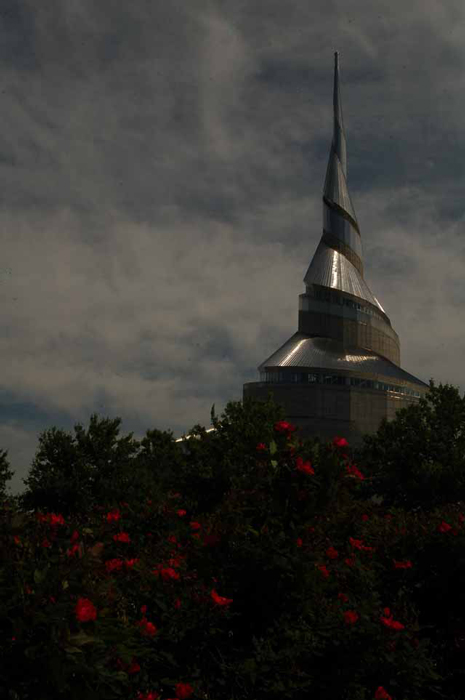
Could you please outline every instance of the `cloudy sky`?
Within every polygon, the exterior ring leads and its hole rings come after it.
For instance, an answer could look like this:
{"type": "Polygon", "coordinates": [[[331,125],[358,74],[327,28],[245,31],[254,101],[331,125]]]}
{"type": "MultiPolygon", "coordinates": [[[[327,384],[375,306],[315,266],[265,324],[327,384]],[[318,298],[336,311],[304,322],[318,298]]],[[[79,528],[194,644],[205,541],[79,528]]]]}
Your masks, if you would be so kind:
{"type": "Polygon", "coordinates": [[[297,331],[298,295],[304,292],[303,278],[322,234],[322,190],[332,134],[333,51],[340,51],[341,92],[348,151],[348,183],[362,235],[366,279],[400,335],[402,367],[424,381],[449,382],[465,392],[464,335],[465,270],[464,207],[465,6],[461,0],[379,0],[367,10],[366,0],[235,0],[157,1],[83,0],[2,0],[0,11],[0,298],[1,318],[0,449],[6,449],[15,477],[9,483],[12,493],[21,492],[42,431],[53,426],[72,431],[78,421],[87,429],[91,413],[122,419],[121,434],[141,439],[148,428],[171,429],[177,438],[198,422],[209,428],[212,403],[219,414],[230,400],[242,400],[242,383],[258,380],[257,366],[297,331]]]}

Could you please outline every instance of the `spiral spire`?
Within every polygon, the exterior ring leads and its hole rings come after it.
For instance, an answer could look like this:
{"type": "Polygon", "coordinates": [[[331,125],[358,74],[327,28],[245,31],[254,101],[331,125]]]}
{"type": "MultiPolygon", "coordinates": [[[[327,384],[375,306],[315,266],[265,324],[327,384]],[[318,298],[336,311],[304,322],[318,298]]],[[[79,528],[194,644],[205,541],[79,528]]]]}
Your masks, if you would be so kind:
{"type": "Polygon", "coordinates": [[[323,193],[323,227],[325,231],[353,249],[354,253],[361,259],[362,253],[361,249],[360,232],[355,212],[347,186],[347,161],[346,138],[344,129],[339,79],[339,54],[335,51],[334,83],[333,96],[333,134],[323,193]]]}

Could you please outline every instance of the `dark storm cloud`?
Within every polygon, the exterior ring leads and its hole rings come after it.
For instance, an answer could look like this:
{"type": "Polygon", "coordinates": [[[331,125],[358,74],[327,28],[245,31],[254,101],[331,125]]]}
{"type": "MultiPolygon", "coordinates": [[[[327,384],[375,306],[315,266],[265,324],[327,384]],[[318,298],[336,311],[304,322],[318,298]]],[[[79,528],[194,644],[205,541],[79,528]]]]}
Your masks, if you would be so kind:
{"type": "Polygon", "coordinates": [[[349,186],[362,234],[366,279],[400,335],[402,366],[426,382],[430,376],[464,387],[462,325],[458,319],[465,267],[462,196],[465,141],[463,128],[464,60],[463,3],[426,0],[383,2],[367,14],[365,2],[251,0],[183,2],[56,0],[46,2],[5,0],[0,9],[0,306],[3,326],[0,360],[4,368],[0,442],[18,471],[11,488],[19,491],[37,445],[37,432],[54,425],[70,429],[78,421],[87,426],[91,412],[123,419],[122,431],[142,437],[148,427],[171,428],[178,436],[198,422],[209,425],[211,403],[219,412],[228,400],[242,398],[242,383],[257,378],[257,366],[297,330],[298,295],[304,291],[303,277],[320,238],[322,222],[321,196],[332,133],[333,51],[340,50],[343,117],[347,136],[349,186]]]}

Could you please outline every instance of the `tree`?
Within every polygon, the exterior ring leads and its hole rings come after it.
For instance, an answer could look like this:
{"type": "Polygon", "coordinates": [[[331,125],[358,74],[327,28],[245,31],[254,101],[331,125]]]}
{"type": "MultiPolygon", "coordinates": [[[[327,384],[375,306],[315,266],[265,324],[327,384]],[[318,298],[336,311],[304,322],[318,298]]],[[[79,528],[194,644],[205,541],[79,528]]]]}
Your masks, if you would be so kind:
{"type": "MultiPolygon", "coordinates": [[[[268,446],[275,437],[274,424],[284,419],[284,408],[275,402],[270,391],[267,400],[261,401],[254,398],[247,398],[243,401],[229,401],[219,419],[215,414],[214,405],[211,410],[211,420],[215,430],[207,433],[204,427],[196,424],[190,432],[191,438],[184,443],[185,459],[167,481],[171,490],[189,494],[197,500],[192,504],[198,512],[211,512],[233,486],[238,479],[245,479],[255,472],[256,465],[257,445],[263,443],[268,446]]],[[[318,444],[318,440],[314,438],[304,444],[318,444]]]]}
{"type": "Polygon", "coordinates": [[[161,476],[156,469],[159,462],[166,471],[168,461],[173,458],[175,448],[170,448],[174,438],[157,430],[149,431],[141,443],[133,439],[133,433],[118,439],[121,418],[109,419],[100,419],[92,413],[87,433],[80,424],[74,425],[75,436],[55,427],[45,431],[39,437],[39,447],[28,476],[24,481],[28,489],[20,497],[22,509],[40,509],[68,514],[77,512],[86,513],[97,503],[111,503],[121,498],[127,501],[144,496],[160,482],[161,476]]]}
{"type": "Polygon", "coordinates": [[[10,464],[7,458],[8,450],[0,451],[0,503],[5,502],[3,501],[8,500],[9,496],[6,492],[6,482],[10,480],[14,474],[9,468],[10,464]]]}
{"type": "Polygon", "coordinates": [[[381,495],[386,507],[393,506],[409,509],[432,508],[437,505],[465,500],[465,395],[461,398],[458,389],[448,384],[436,386],[431,378],[429,391],[419,402],[397,412],[395,419],[389,422],[385,418],[376,434],[364,436],[364,446],[353,451],[355,460],[363,472],[373,478],[366,490],[381,495]]]}

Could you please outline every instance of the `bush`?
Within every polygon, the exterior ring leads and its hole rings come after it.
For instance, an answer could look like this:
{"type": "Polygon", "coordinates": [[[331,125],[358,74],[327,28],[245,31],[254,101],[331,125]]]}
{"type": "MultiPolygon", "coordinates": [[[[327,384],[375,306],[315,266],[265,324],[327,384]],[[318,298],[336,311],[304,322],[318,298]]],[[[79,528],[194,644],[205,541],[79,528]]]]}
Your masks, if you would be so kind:
{"type": "Polygon", "coordinates": [[[302,700],[309,697],[336,697],[345,700],[428,700],[442,696],[455,700],[463,696],[461,688],[464,624],[459,614],[464,573],[464,518],[459,504],[430,502],[420,511],[374,505],[372,495],[381,491],[376,469],[354,464],[355,452],[339,438],[325,445],[316,440],[302,442],[272,403],[259,406],[230,404],[222,422],[212,416],[218,431],[207,434],[198,426],[199,440],[190,440],[188,453],[181,458],[168,439],[164,444],[173,461],[165,460],[162,479],[153,479],[153,491],[147,490],[144,480],[162,459],[160,453],[144,457],[148,475],[134,485],[133,500],[127,502],[124,491],[83,513],[21,512],[15,503],[3,509],[1,524],[0,652],[5,662],[0,675],[0,692],[13,700],[54,698],[154,700],[155,696],[234,700],[302,700]],[[454,598],[441,595],[447,585],[454,598]]]}

